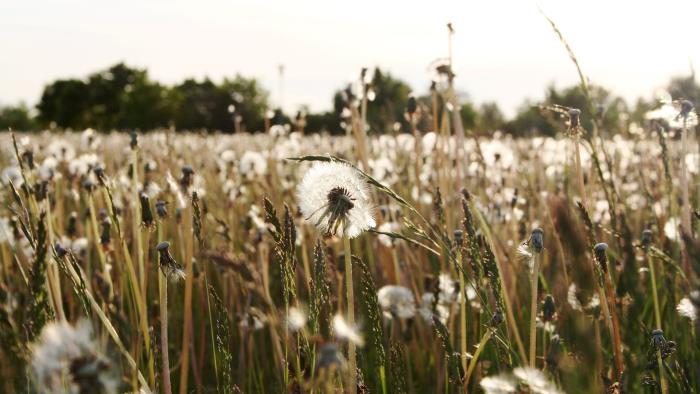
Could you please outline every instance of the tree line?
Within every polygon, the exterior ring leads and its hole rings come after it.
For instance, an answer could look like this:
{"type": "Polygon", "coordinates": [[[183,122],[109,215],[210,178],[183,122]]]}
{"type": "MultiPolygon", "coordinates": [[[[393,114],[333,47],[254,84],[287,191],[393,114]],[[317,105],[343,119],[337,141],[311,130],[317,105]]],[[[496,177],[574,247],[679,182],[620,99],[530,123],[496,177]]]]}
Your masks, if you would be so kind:
{"type": "MultiPolygon", "coordinates": [[[[169,87],[150,78],[147,70],[130,67],[123,63],[118,63],[106,69],[93,73],[82,79],[60,79],[46,85],[39,101],[33,109],[24,104],[0,107],[0,130],[12,129],[29,131],[50,128],[81,130],[89,127],[101,130],[147,130],[159,128],[173,128],[177,130],[200,130],[230,132],[241,131],[258,132],[274,124],[292,124],[295,129],[310,133],[315,132],[344,133],[349,97],[354,94],[351,86],[337,90],[333,96],[332,110],[313,113],[303,106],[294,114],[286,114],[271,105],[269,92],[255,79],[237,75],[217,83],[207,78],[202,80],[188,79],[169,87]]],[[[555,104],[579,108],[586,108],[586,100],[579,86],[561,88],[551,85],[546,88],[544,100],[536,103],[526,100],[512,119],[506,119],[496,103],[490,102],[477,106],[469,100],[464,101],[459,109],[464,127],[476,133],[484,133],[499,130],[518,136],[538,134],[552,135],[562,128],[554,112],[541,110],[543,106],[555,104]]],[[[409,84],[376,67],[368,81],[373,94],[367,105],[367,119],[371,132],[386,133],[411,130],[404,113],[412,90],[409,84]]],[[[605,131],[616,132],[625,130],[630,121],[643,122],[645,113],[656,105],[653,99],[639,99],[632,106],[603,87],[593,86],[590,91],[592,100],[597,106],[595,115],[605,131]]],[[[700,104],[700,87],[693,75],[673,78],[666,87],[673,97],[684,98],[700,104]]],[[[430,106],[445,104],[429,93],[415,99],[424,109],[425,118],[430,118],[430,106]]],[[[425,127],[429,129],[430,122],[425,122],[425,127]]]]}

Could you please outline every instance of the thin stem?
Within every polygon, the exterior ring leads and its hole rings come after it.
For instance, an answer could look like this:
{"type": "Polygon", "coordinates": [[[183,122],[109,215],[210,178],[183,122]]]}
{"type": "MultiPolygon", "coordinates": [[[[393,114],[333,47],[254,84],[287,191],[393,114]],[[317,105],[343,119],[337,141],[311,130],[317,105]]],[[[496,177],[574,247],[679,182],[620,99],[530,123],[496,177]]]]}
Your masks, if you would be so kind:
{"type": "Polygon", "coordinates": [[[611,274],[610,274],[609,270],[605,270],[608,272],[604,273],[605,285],[607,293],[607,300],[611,323],[612,335],[614,351],[614,357],[616,369],[616,375],[619,379],[624,369],[624,363],[622,353],[622,348],[618,318],[616,310],[616,300],[612,284],[611,274]]]}
{"type": "MultiPolygon", "coordinates": [[[[655,265],[651,257],[647,251],[647,259],[650,275],[652,287],[652,291],[655,315],[656,328],[662,330],[661,321],[661,317],[658,299],[656,280],[655,273],[655,265]]],[[[657,361],[659,370],[659,374],[661,383],[661,388],[662,394],[666,394],[667,390],[667,384],[663,368],[662,359],[659,351],[657,354],[657,361]]]]}
{"type": "Polygon", "coordinates": [[[192,217],[192,209],[189,207],[182,213],[185,224],[184,232],[185,252],[184,260],[186,275],[185,282],[184,305],[183,334],[182,338],[180,388],[180,394],[187,394],[187,390],[189,374],[189,358],[191,339],[192,315],[192,297],[193,275],[193,268],[192,264],[193,248],[192,217]]]}
{"type": "Polygon", "coordinates": [[[530,281],[531,287],[531,299],[530,322],[529,353],[529,365],[532,369],[536,367],[536,345],[537,341],[536,332],[536,322],[538,299],[538,287],[539,253],[533,253],[532,260],[532,269],[530,281]]]}
{"type": "Polygon", "coordinates": [[[467,360],[466,356],[467,352],[467,313],[466,304],[467,300],[465,288],[464,270],[462,264],[461,252],[459,247],[456,252],[456,258],[460,273],[458,271],[459,280],[461,301],[460,306],[460,347],[462,366],[463,370],[467,370],[467,360]]]}
{"type": "Polygon", "coordinates": [[[169,361],[168,342],[168,328],[167,305],[167,278],[163,272],[159,269],[158,279],[160,308],[161,332],[161,353],[162,363],[163,385],[163,393],[167,394],[171,394],[172,391],[171,386],[169,361]]]}
{"type": "Polygon", "coordinates": [[[477,348],[473,357],[470,361],[468,368],[466,371],[466,377],[465,384],[468,385],[468,383],[477,363],[478,359],[484,348],[486,344],[492,335],[494,330],[490,327],[484,334],[479,344],[478,344],[477,348]]]}
{"type": "Polygon", "coordinates": [[[583,206],[588,209],[587,199],[586,194],[583,175],[582,170],[580,152],[580,138],[577,131],[574,138],[575,154],[575,168],[577,176],[577,181],[579,192],[583,206]]]}
{"type": "MultiPolygon", "coordinates": [[[[347,304],[347,321],[350,326],[354,326],[355,322],[354,311],[354,294],[353,279],[350,241],[344,230],[342,238],[343,240],[346,284],[347,304]]],[[[348,344],[349,376],[349,393],[356,393],[357,386],[356,381],[356,349],[355,344],[350,340],[348,344]]]]}

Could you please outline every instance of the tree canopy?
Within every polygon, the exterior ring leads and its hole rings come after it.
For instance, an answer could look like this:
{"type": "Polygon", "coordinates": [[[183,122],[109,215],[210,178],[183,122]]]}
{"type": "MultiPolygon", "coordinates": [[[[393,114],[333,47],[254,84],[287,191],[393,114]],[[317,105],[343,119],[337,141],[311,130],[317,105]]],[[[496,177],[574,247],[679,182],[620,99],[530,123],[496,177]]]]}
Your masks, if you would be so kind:
{"type": "MultiPolygon", "coordinates": [[[[306,107],[299,108],[296,114],[285,114],[278,108],[271,108],[268,91],[255,79],[239,75],[216,82],[210,79],[187,79],[170,87],[151,79],[147,71],[118,63],[106,69],[93,73],[82,79],[59,79],[45,86],[35,111],[24,104],[0,107],[0,129],[33,130],[41,128],[120,130],[146,130],[169,127],[179,130],[201,130],[230,132],[237,130],[256,132],[271,124],[294,123],[294,127],[309,132],[345,133],[350,102],[358,102],[365,94],[368,100],[366,118],[370,133],[384,133],[411,130],[405,114],[412,88],[404,81],[376,66],[371,73],[363,70],[363,80],[336,91],[332,98],[332,110],[313,113],[306,107]]],[[[591,99],[595,108],[588,108],[586,98],[578,85],[560,88],[552,84],[545,91],[545,98],[540,102],[525,100],[513,118],[507,120],[496,103],[488,102],[477,105],[464,93],[459,111],[464,128],[480,133],[502,130],[515,136],[552,135],[563,130],[563,123],[558,114],[545,108],[555,104],[582,109],[588,116],[582,116],[583,126],[589,130],[594,116],[605,132],[616,133],[623,131],[628,121],[643,122],[645,113],[659,104],[652,99],[640,99],[630,107],[620,98],[601,86],[590,86],[591,99]]],[[[692,73],[688,76],[672,78],[667,87],[672,97],[686,99],[700,104],[700,87],[692,73]]],[[[416,96],[421,115],[417,127],[425,132],[435,127],[432,118],[433,95],[416,96]]],[[[445,105],[442,95],[436,95],[437,112],[441,113],[445,105]]]]}

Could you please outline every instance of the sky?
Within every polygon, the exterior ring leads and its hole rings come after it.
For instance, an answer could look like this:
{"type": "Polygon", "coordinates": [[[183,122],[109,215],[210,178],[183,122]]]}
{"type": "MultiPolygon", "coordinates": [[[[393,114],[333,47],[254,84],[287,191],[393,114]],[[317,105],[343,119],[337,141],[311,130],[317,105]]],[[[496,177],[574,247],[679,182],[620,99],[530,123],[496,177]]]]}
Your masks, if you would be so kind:
{"type": "Polygon", "coordinates": [[[202,78],[207,76],[216,81],[237,74],[258,78],[270,92],[274,103],[292,111],[305,104],[315,111],[331,109],[333,92],[355,78],[361,68],[378,66],[409,83],[416,94],[425,94],[431,81],[430,62],[448,54],[446,23],[453,23],[453,56],[458,90],[466,92],[474,103],[495,101],[510,116],[525,99],[540,100],[549,83],[561,87],[578,82],[575,68],[538,7],[556,22],[578,57],[584,72],[593,83],[603,85],[632,103],[639,96],[650,97],[673,76],[689,74],[691,63],[700,68],[699,28],[700,1],[554,0],[427,1],[307,0],[286,1],[162,0],[0,0],[0,104],[37,104],[44,86],[57,78],[80,78],[121,61],[133,66],[148,69],[151,78],[170,85],[189,77],[202,78]],[[284,78],[279,78],[278,65],[284,64],[284,78]]]}

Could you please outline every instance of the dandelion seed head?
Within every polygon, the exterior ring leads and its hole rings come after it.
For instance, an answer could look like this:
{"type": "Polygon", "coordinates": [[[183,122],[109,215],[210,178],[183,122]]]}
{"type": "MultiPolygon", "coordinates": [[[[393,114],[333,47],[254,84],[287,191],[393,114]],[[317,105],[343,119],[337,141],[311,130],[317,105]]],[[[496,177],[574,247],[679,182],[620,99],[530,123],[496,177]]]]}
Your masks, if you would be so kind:
{"type": "Polygon", "coordinates": [[[435,295],[430,292],[425,292],[421,297],[421,306],[418,311],[422,318],[427,322],[432,324],[434,315],[441,323],[446,324],[450,314],[450,308],[444,305],[439,303],[435,304],[435,295]],[[434,306],[435,310],[433,313],[433,307],[434,306]]]}
{"type": "Polygon", "coordinates": [[[357,170],[348,165],[333,162],[329,163],[316,163],[308,170],[298,187],[297,194],[301,211],[305,218],[326,234],[337,235],[346,234],[349,238],[353,238],[376,225],[370,200],[370,195],[366,181],[361,177],[357,170]]]}
{"type": "Polygon", "coordinates": [[[336,338],[349,341],[360,347],[364,346],[364,340],[357,327],[350,326],[340,314],[336,314],[333,319],[332,323],[333,333],[336,338]]]}
{"type": "Polygon", "coordinates": [[[698,313],[698,309],[688,297],[684,297],[679,303],[676,307],[676,309],[679,315],[687,318],[694,322],[697,318],[698,313]]]}
{"type": "Polygon", "coordinates": [[[305,326],[307,321],[307,317],[305,313],[300,309],[296,307],[291,307],[288,312],[286,322],[287,320],[287,327],[289,331],[296,332],[300,330],[305,326]]]}
{"type": "Polygon", "coordinates": [[[42,330],[38,340],[30,346],[31,352],[31,372],[40,392],[62,392],[75,393],[96,392],[115,393],[118,383],[112,374],[110,362],[99,353],[97,344],[92,338],[92,330],[87,320],[82,320],[75,327],[65,322],[55,322],[47,324],[42,330]]]}
{"type": "Polygon", "coordinates": [[[556,388],[556,386],[547,379],[543,372],[538,369],[529,367],[518,367],[513,370],[513,374],[524,384],[528,386],[534,393],[543,394],[558,394],[562,392],[556,388]]]}
{"type": "Polygon", "coordinates": [[[515,393],[517,389],[517,383],[513,377],[505,374],[501,374],[501,375],[485,377],[479,383],[485,394],[502,394],[515,393]]]}
{"type": "Polygon", "coordinates": [[[386,312],[390,313],[391,316],[395,316],[401,319],[405,319],[412,318],[416,313],[415,300],[412,291],[406,287],[393,285],[386,285],[379,289],[377,293],[378,301],[382,309],[386,312]]]}

